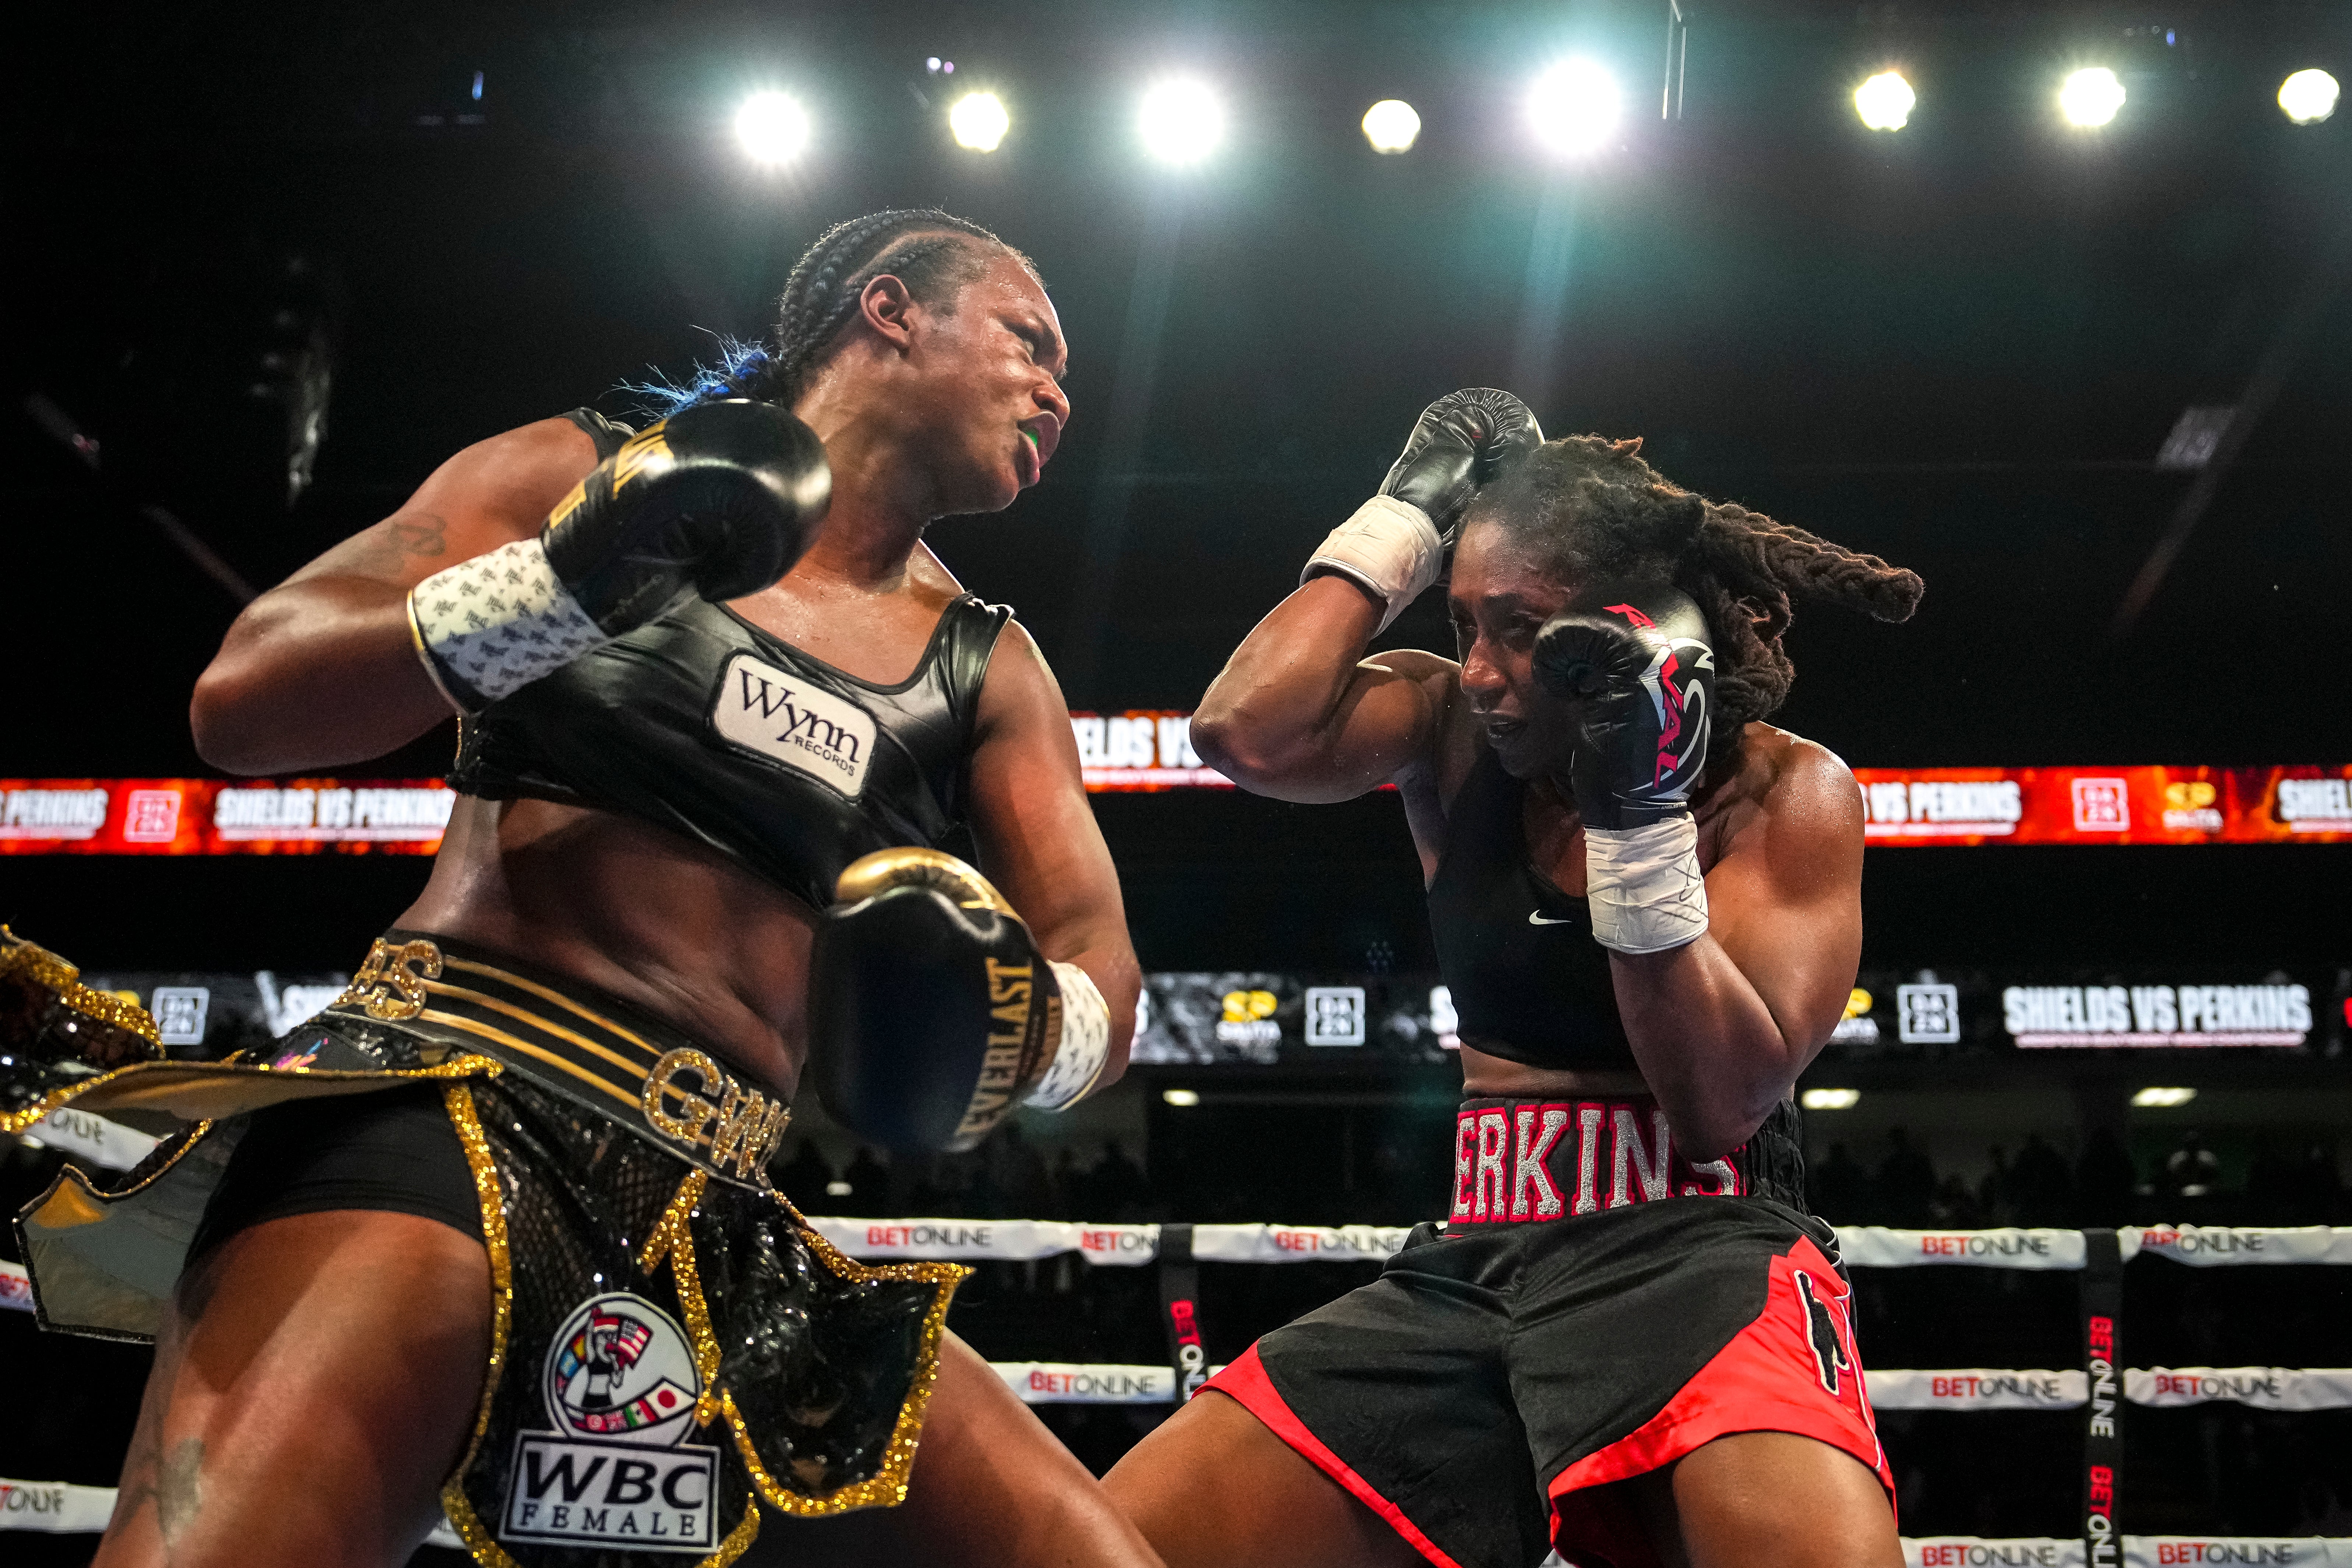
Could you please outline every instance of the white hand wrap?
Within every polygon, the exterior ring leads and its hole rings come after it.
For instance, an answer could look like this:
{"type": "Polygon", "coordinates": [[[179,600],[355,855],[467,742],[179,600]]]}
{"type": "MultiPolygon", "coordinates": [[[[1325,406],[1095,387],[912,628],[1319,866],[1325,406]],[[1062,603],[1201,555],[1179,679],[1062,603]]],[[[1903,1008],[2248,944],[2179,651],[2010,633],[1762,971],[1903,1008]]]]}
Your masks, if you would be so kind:
{"type": "Polygon", "coordinates": [[[421,658],[453,704],[468,712],[503,697],[611,640],[583,610],[553,571],[539,538],[513,542],[442,571],[416,584],[406,600],[413,637],[421,658]],[[444,674],[454,675],[468,690],[451,691],[444,674]]]}
{"type": "Polygon", "coordinates": [[[1061,1021],[1059,1041],[1046,1071],[1024,1098],[1024,1103],[1052,1112],[1066,1110],[1090,1092],[1097,1085],[1108,1059],[1110,1036],[1108,1007],[1097,986],[1086,971],[1073,963],[1056,961],[1049,964],[1059,984],[1061,1021]]]}
{"type": "Polygon", "coordinates": [[[1586,828],[1588,901],[1596,941],[1614,951],[1633,955],[1662,952],[1686,944],[1706,932],[1708,923],[1706,890],[1697,857],[1695,816],[1685,814],[1662,819],[1644,827],[1617,831],[1586,828]]]}
{"type": "Polygon", "coordinates": [[[1418,508],[1389,496],[1375,496],[1328,536],[1301,573],[1301,584],[1321,571],[1345,575],[1384,601],[1387,606],[1379,627],[1383,631],[1407,605],[1436,580],[1443,560],[1442,540],[1431,519],[1418,508]]]}

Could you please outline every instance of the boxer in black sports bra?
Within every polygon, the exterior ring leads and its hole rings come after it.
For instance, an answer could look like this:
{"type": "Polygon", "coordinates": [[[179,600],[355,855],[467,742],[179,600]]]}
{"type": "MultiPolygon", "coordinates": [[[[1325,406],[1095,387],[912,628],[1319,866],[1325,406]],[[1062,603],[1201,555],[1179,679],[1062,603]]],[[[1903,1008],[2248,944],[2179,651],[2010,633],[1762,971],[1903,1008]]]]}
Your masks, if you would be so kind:
{"type": "Polygon", "coordinates": [[[1805,1211],[1793,1082],[1839,1019],[1859,957],[1862,823],[1856,786],[1835,756],[1759,721],[1784,695],[1791,671],[1780,644],[1791,596],[1815,596],[1901,620],[1919,598],[1916,576],[1666,483],[1625,443],[1582,437],[1544,444],[1528,410],[1507,394],[1474,388],[1433,404],[1377,496],[1324,542],[1294,593],[1251,633],[1203,700],[1192,727],[1202,754],[1247,789],[1299,802],[1341,799],[1394,781],[1422,858],[1439,959],[1459,1014],[1464,1086],[1446,1221],[1418,1227],[1377,1281],[1265,1337],[1127,1457],[1107,1483],[1174,1568],[1531,1568],[1553,1550],[1582,1568],[1893,1568],[1902,1558],[1832,1230],[1805,1211]],[[1410,650],[1364,657],[1371,637],[1440,574],[1448,543],[1459,662],[1410,650]]]}
{"type": "Polygon", "coordinates": [[[1087,1475],[976,1355],[941,1330],[955,1267],[858,1268],[800,1226],[766,1175],[804,1069],[837,1111],[887,1142],[969,1147],[1016,1102],[1064,1106],[1121,1070],[1139,982],[1112,868],[1085,798],[1062,695],[1018,623],[967,595],[921,542],[934,518],[1001,510],[1038,479],[1068,416],[1059,322],[1029,262],[982,228],[935,211],[896,211],[835,226],[800,260],[783,296],[775,342],[739,355],[644,432],[575,413],[499,435],[451,458],[400,510],[254,601],[197,685],[192,716],[200,752],[232,773],[288,774],[364,762],[461,715],[458,802],[429,882],[329,1011],[254,1060],[69,1070],[26,1110],[131,1097],[192,1124],[130,1188],[63,1183],[23,1223],[49,1326],[156,1337],[156,1361],[100,1564],[401,1563],[445,1511],[480,1563],[727,1564],[759,1539],[762,1561],[1150,1563],[1154,1558],[1087,1475]],[[156,1248],[186,1246],[177,1287],[157,1284],[156,1248]],[[978,870],[937,847],[968,824],[978,870]],[[105,1237],[144,1234],[137,1268],[105,1237]]]}

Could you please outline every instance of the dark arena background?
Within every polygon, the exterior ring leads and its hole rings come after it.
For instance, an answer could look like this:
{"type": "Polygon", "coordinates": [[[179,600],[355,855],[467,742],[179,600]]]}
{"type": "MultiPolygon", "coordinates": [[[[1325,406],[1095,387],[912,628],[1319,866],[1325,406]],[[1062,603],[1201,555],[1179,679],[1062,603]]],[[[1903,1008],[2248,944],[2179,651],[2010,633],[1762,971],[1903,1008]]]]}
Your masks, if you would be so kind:
{"type": "MultiPolygon", "coordinates": [[[[1412,848],[1394,795],[1300,808],[1220,786],[1188,747],[1185,715],[1318,540],[1375,486],[1423,405],[1460,384],[1516,390],[1552,432],[1637,435],[1664,474],[1918,571],[1925,606],[1899,627],[1800,608],[1786,725],[1852,763],[1869,804],[1863,968],[1846,1023],[1801,1083],[1814,1207],[1840,1229],[1914,1563],[2352,1563],[2352,722],[2345,679],[2352,531],[2352,113],[2330,115],[2352,58],[2352,11],[2339,5],[1281,0],[1164,5],[281,5],[50,7],[15,38],[6,238],[15,286],[0,416],[9,678],[0,735],[0,919],[155,1012],[174,1051],[220,1055],[323,1006],[428,869],[452,731],[331,780],[225,781],[193,750],[188,693],[246,597],[395,507],[444,457],[490,434],[583,404],[642,420],[635,382],[688,375],[722,334],[758,334],[794,256],[840,217],[931,204],[986,224],[1036,259],[1071,341],[1073,429],[1043,482],[1004,515],[940,522],[930,542],[973,591],[1014,606],[1062,679],[1150,986],[1133,1069],[1070,1116],[1029,1113],[971,1156],[885,1161],[802,1099],[785,1145],[788,1194],[852,1253],[975,1260],[950,1320],[1097,1472],[1170,1413],[1187,1368],[1166,1308],[1191,1300],[1208,1364],[1371,1275],[1407,1225],[1447,1212],[1459,1077],[1412,848]],[[1396,99],[1418,114],[1408,149],[1375,151],[1366,110],[1396,99]]],[[[0,1435],[0,1561],[88,1562],[121,1468],[149,1356],[0,1314],[14,1399],[0,1435]]],[[[12,1211],[70,1161],[121,1167],[144,1146],[86,1115],[0,1149],[12,1211]]],[[[1436,595],[1399,619],[1388,645],[1451,648],[1436,595]]]]}

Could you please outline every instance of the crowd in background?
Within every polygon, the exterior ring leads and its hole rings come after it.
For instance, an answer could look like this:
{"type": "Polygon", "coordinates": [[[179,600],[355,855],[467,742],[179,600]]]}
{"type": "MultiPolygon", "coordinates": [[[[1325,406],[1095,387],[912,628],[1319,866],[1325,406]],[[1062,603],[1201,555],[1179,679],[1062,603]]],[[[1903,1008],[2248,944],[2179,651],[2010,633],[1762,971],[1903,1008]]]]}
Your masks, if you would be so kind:
{"type": "Polygon", "coordinates": [[[776,1173],[778,1187],[803,1214],[860,1217],[921,1217],[1124,1220],[1167,1218],[1150,1201],[1153,1188],[1144,1166],[1115,1139],[1105,1142],[1083,1165],[1074,1146],[1066,1144],[1051,1155],[1025,1138],[1018,1123],[1008,1123],[978,1150],[966,1154],[886,1160],[871,1148],[862,1148],[838,1171],[811,1141],[803,1141],[776,1173]]]}
{"type": "Polygon", "coordinates": [[[1875,1168],[1865,1164],[1843,1142],[1832,1142],[1808,1163],[1811,1206],[1832,1223],[1915,1228],[1976,1228],[2004,1226],[2076,1226],[2167,1224],[2290,1226],[2352,1223],[2352,1200],[2339,1176],[2336,1149],[2327,1142],[2274,1140],[2260,1142],[2238,1181],[2226,1180],[2222,1162],[2196,1129],[2184,1130],[2170,1148],[2137,1161],[2113,1131],[2095,1130],[2073,1159],[2031,1131],[2012,1153],[2005,1145],[1990,1148],[1986,1172],[1973,1183],[1958,1173],[1938,1174],[1927,1152],[1900,1127],[1887,1133],[1875,1168]]]}
{"type": "MultiPolygon", "coordinates": [[[[2095,1131],[2072,1158],[2033,1131],[2014,1147],[1992,1146],[1981,1176],[1938,1171],[1924,1145],[1898,1126],[1862,1157],[1843,1140],[1815,1147],[1808,1164],[1811,1208],[1835,1224],[1931,1228],[2194,1224],[2291,1226],[2352,1223],[2352,1194],[2339,1175],[2336,1149],[2318,1141],[2261,1142],[2234,1181],[2198,1130],[2186,1130],[2166,1149],[2137,1158],[2110,1130],[2095,1131]]],[[[812,1142],[803,1141],[780,1171],[780,1187],[803,1213],[863,1217],[1038,1218],[1112,1221],[1263,1219],[1298,1223],[1405,1223],[1443,1214],[1443,1172],[1424,1169],[1431,1162],[1370,1160],[1367,1180],[1349,1194],[1256,1190],[1225,1172],[1211,1192],[1197,1173],[1149,1167],[1115,1139],[1087,1153],[1066,1143],[1049,1155],[1012,1125],[973,1153],[890,1161],[866,1148],[837,1170],[812,1142]]]]}

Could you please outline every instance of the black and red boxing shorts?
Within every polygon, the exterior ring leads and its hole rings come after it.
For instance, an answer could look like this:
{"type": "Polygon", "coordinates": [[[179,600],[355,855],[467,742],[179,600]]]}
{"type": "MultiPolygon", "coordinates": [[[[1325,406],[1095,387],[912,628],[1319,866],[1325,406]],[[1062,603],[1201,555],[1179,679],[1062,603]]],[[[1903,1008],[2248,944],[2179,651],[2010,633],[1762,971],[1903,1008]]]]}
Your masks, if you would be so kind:
{"type": "Polygon", "coordinates": [[[1756,1430],[1802,1434],[1849,1453],[1894,1489],[1866,1394],[1833,1231],[1803,1210],[1796,1111],[1784,1105],[1733,1155],[1695,1165],[1675,1152],[1664,1119],[1652,1100],[1472,1100],[1461,1106],[1452,1219],[1418,1227],[1376,1280],[1265,1337],[1206,1386],[1238,1400],[1284,1441],[1340,1483],[1440,1568],[1525,1568],[1554,1549],[1582,1568],[1657,1568],[1658,1553],[1620,1495],[1591,1490],[1665,1466],[1717,1437],[1756,1430]]]}

